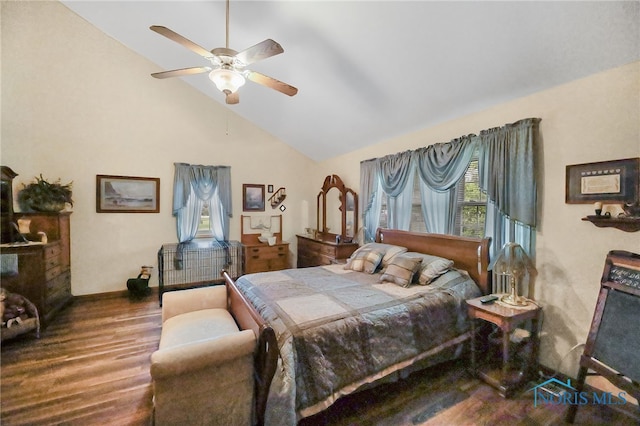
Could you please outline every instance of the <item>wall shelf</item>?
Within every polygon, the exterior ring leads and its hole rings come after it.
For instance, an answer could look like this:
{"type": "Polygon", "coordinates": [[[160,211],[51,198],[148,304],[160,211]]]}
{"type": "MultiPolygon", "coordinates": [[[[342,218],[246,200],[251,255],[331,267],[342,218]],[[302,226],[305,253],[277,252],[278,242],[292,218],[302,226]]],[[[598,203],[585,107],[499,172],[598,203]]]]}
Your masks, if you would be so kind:
{"type": "Polygon", "coordinates": [[[598,227],[613,227],[621,230],[627,232],[635,232],[640,230],[640,217],[626,217],[614,218],[601,216],[597,216],[593,215],[582,218],[583,221],[588,221],[592,223],[598,227]]]}

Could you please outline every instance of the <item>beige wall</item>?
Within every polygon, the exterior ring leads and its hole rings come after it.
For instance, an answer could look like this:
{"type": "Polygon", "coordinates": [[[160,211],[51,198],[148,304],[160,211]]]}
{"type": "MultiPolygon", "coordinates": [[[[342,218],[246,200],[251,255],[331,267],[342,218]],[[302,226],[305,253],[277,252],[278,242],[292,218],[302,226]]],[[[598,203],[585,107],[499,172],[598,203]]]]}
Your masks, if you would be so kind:
{"type": "MultiPolygon", "coordinates": [[[[283,215],[284,240],[295,241],[295,233],[303,229],[301,207],[313,190],[302,177],[315,165],[312,161],[237,115],[229,108],[201,94],[180,79],[158,81],[149,76],[158,67],[101,32],[58,2],[2,2],[2,105],[1,162],[19,173],[14,185],[14,192],[41,172],[46,178],[73,181],[72,248],[72,289],[74,296],[126,289],[126,279],[138,275],[141,264],[157,265],[156,253],[163,243],[176,241],[175,220],[171,214],[173,171],[173,162],[232,166],[233,215],[230,238],[239,239],[243,183],[270,184],[287,188],[286,210],[283,215]],[[161,178],[161,210],[159,214],[95,213],[96,174],[157,177],[161,178]]],[[[157,274],[153,275],[152,285],[157,285],[157,274]]],[[[278,212],[267,207],[267,213],[278,212]]]]}
{"type": "Polygon", "coordinates": [[[528,117],[541,117],[540,129],[541,143],[539,160],[540,192],[540,224],[537,234],[537,267],[536,296],[544,308],[544,318],[541,357],[542,364],[555,369],[562,360],[561,371],[575,376],[581,349],[574,350],[563,362],[564,357],[575,344],[585,342],[594,310],[605,257],[609,250],[618,249],[640,252],[640,233],[628,233],[612,228],[598,228],[580,218],[593,213],[592,205],[565,205],[565,165],[635,157],[640,157],[640,61],[557,87],[468,116],[384,142],[319,164],[315,180],[319,181],[326,174],[335,173],[341,176],[347,185],[359,188],[359,161],[429,145],[519,120],[528,117]]]}
{"type": "MultiPolygon", "coordinates": [[[[541,117],[540,177],[540,226],[537,233],[537,297],[545,311],[541,357],[543,364],[555,368],[573,345],[585,341],[595,304],[604,258],[611,248],[640,252],[640,234],[598,228],[579,219],[592,212],[592,206],[564,204],[564,177],[565,165],[640,156],[640,63],[631,64],[558,87],[317,164],[234,114],[232,110],[209,99],[178,79],[159,82],[148,77],[157,67],[95,29],[59,3],[2,2],[2,105],[1,162],[19,173],[15,189],[38,174],[74,182],[74,211],[72,218],[73,293],[77,295],[122,290],[127,278],[136,275],[141,264],[156,264],[156,252],[162,243],[175,241],[175,221],[170,213],[174,161],[232,166],[234,212],[230,237],[238,240],[242,183],[262,183],[287,187],[287,209],[284,215],[285,239],[294,242],[294,234],[303,230],[303,206],[309,205],[308,224],[315,226],[315,198],[326,174],[339,174],[347,185],[359,190],[359,161],[447,140],[528,117],[541,117]],[[150,176],[161,178],[161,214],[96,214],[95,209],[95,174],[150,176]]],[[[575,376],[580,349],[563,360],[561,370],[575,376]]]]}

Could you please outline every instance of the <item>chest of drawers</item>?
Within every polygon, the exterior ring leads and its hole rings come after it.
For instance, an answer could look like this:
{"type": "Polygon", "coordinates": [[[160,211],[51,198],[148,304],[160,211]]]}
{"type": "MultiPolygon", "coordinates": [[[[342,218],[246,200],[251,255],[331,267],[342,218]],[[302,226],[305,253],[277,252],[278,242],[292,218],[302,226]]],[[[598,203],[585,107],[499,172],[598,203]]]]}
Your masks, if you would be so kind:
{"type": "Polygon", "coordinates": [[[65,306],[72,301],[71,284],[70,241],[70,213],[15,213],[17,217],[27,218],[31,220],[29,237],[35,241],[38,236],[36,232],[41,231],[46,233],[50,242],[48,244],[10,247],[3,247],[0,252],[5,255],[16,268],[2,275],[2,286],[29,299],[37,307],[42,327],[46,327],[65,306]]]}
{"type": "Polygon", "coordinates": [[[330,241],[317,240],[303,235],[298,235],[297,238],[298,249],[297,254],[297,265],[299,268],[332,264],[345,261],[358,247],[358,243],[337,243],[330,241]]]}
{"type": "Polygon", "coordinates": [[[289,267],[288,256],[289,252],[288,243],[280,243],[270,246],[262,243],[258,245],[244,245],[244,274],[260,272],[273,271],[285,269],[289,267]]]}

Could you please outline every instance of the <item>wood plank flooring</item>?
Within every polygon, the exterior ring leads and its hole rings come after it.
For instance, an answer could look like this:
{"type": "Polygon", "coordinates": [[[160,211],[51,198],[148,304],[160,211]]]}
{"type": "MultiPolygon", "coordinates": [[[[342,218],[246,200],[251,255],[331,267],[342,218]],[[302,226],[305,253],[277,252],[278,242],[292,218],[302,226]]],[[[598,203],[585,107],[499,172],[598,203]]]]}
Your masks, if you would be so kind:
{"type": "MultiPolygon", "coordinates": [[[[140,302],[124,297],[81,298],[65,310],[42,334],[40,340],[28,335],[2,344],[0,377],[1,383],[1,422],[3,426],[22,425],[151,425],[152,403],[152,389],[149,368],[150,355],[157,347],[161,330],[161,316],[156,297],[152,295],[140,302]]],[[[405,380],[377,387],[340,400],[326,411],[300,422],[300,426],[325,425],[546,425],[561,424],[564,413],[563,406],[533,406],[532,393],[524,392],[510,400],[503,399],[492,388],[468,375],[463,361],[413,374],[405,380]]],[[[576,421],[577,425],[595,425],[604,424],[631,425],[635,422],[605,407],[580,407],[576,421]]]]}

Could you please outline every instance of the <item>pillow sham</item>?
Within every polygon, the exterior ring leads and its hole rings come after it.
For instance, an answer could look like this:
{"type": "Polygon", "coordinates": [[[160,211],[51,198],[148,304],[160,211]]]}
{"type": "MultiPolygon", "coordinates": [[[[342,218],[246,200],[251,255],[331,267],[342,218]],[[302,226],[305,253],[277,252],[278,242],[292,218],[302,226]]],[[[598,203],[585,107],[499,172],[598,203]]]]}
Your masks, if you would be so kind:
{"type": "Polygon", "coordinates": [[[374,250],[361,248],[352,254],[344,268],[345,269],[373,274],[381,263],[383,257],[383,253],[374,250]]]}
{"type": "Polygon", "coordinates": [[[423,259],[419,257],[406,256],[405,254],[398,254],[392,258],[389,264],[380,278],[380,281],[391,282],[404,287],[408,287],[411,285],[414,276],[420,267],[423,259]]]}
{"type": "Polygon", "coordinates": [[[415,252],[409,252],[404,254],[407,256],[423,259],[418,272],[415,277],[418,284],[423,285],[427,285],[435,279],[449,270],[453,267],[454,262],[448,259],[436,256],[415,252]]]}
{"type": "Polygon", "coordinates": [[[385,269],[393,257],[397,255],[402,253],[407,252],[407,248],[399,246],[389,244],[372,242],[373,243],[368,243],[359,248],[353,253],[351,257],[355,255],[361,250],[371,250],[379,252],[383,255],[382,260],[380,266],[385,269]]]}

